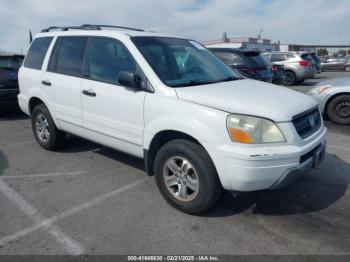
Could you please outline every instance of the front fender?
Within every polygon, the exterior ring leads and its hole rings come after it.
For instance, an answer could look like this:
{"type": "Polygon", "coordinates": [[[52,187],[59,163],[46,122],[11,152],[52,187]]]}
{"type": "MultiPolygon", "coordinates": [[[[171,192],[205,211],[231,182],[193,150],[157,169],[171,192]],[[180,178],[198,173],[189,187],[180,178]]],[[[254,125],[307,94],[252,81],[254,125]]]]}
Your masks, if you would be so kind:
{"type": "Polygon", "coordinates": [[[177,98],[161,96],[161,98],[156,95],[151,95],[146,97],[145,106],[145,125],[143,145],[145,149],[149,149],[150,144],[154,136],[161,131],[171,130],[181,132],[193,137],[202,144],[211,143],[224,143],[230,141],[226,127],[227,112],[212,108],[184,101],[177,98]]]}

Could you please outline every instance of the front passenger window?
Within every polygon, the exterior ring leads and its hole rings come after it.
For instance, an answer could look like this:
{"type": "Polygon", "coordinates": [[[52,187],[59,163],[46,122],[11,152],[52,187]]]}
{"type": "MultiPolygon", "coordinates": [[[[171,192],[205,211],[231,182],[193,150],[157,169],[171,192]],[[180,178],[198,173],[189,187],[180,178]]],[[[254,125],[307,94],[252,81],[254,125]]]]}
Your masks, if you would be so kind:
{"type": "Polygon", "coordinates": [[[92,38],[92,44],[90,50],[90,78],[93,80],[112,83],[119,84],[118,80],[118,76],[120,71],[124,71],[135,72],[136,68],[135,62],[126,48],[123,44],[115,40],[106,38],[92,38]]]}

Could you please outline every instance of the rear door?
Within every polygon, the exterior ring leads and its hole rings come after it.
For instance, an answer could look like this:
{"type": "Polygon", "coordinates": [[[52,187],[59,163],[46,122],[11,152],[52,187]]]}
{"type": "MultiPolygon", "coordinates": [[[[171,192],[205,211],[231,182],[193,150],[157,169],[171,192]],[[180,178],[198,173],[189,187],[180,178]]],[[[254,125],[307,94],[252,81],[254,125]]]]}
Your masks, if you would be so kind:
{"type": "Polygon", "coordinates": [[[88,37],[82,36],[66,36],[57,38],[50,60],[47,71],[44,75],[42,84],[46,98],[50,105],[50,109],[52,114],[64,130],[79,134],[79,127],[82,127],[81,91],[80,91],[82,80],[82,72],[86,46],[88,41],[88,37]]]}
{"type": "Polygon", "coordinates": [[[138,156],[142,156],[143,152],[142,143],[142,138],[144,126],[143,109],[145,95],[145,91],[137,91],[121,85],[118,81],[119,72],[124,71],[133,72],[142,77],[142,73],[135,61],[125,46],[119,41],[113,38],[101,37],[92,37],[89,44],[88,61],[86,68],[87,78],[83,80],[81,91],[82,93],[83,118],[84,126],[88,134],[89,138],[96,141],[138,156]]]}
{"type": "MultiPolygon", "coordinates": [[[[25,57],[24,63],[19,72],[19,83],[20,91],[24,97],[26,96],[30,96],[29,92],[33,92],[41,94],[42,85],[41,82],[43,78],[44,73],[42,69],[44,61],[47,51],[52,43],[53,37],[36,37],[33,41],[25,57]]],[[[26,113],[28,109],[27,105],[28,101],[24,103],[23,99],[23,105],[26,104],[23,109],[26,113]]],[[[21,94],[19,98],[20,101],[21,94]]]]}

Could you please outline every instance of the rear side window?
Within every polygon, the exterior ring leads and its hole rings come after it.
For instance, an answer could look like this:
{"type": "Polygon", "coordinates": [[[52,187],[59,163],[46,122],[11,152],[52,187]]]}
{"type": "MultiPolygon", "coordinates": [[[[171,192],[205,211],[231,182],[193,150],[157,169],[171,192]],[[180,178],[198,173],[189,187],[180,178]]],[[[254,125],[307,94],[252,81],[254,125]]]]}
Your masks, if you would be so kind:
{"type": "Polygon", "coordinates": [[[49,67],[49,71],[67,75],[76,76],[81,76],[85,51],[86,44],[88,39],[87,37],[59,37],[52,56],[49,67]]]}
{"type": "Polygon", "coordinates": [[[42,37],[34,39],[34,40],[29,49],[25,59],[24,66],[25,67],[34,69],[41,70],[42,65],[48,48],[53,38],[54,37],[42,37]]]}
{"type": "Polygon", "coordinates": [[[118,84],[118,80],[117,82],[119,72],[124,71],[135,72],[136,68],[136,65],[131,55],[123,44],[113,39],[103,38],[93,38],[92,41],[90,51],[90,78],[97,81],[107,82],[111,83],[118,84]]]}
{"type": "Polygon", "coordinates": [[[285,61],[286,59],[286,58],[285,54],[272,54],[271,57],[271,62],[285,61]]]}

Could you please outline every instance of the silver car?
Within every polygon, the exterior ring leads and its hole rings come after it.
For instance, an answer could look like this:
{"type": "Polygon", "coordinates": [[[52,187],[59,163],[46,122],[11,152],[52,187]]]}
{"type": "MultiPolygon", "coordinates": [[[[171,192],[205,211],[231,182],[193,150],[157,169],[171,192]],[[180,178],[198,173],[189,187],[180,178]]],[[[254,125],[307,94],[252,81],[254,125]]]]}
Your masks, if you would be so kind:
{"type": "Polygon", "coordinates": [[[283,65],[285,69],[286,75],[285,79],[284,84],[288,86],[292,85],[296,83],[302,83],[306,79],[315,77],[316,70],[315,66],[309,60],[301,58],[301,55],[295,52],[269,52],[262,55],[268,61],[274,64],[283,65]]]}
{"type": "Polygon", "coordinates": [[[341,78],[323,81],[311,89],[308,93],[310,95],[318,101],[321,112],[328,118],[333,122],[340,124],[350,124],[350,77],[345,78],[341,78]]]}
{"type": "Polygon", "coordinates": [[[334,58],[328,59],[325,61],[321,63],[322,71],[330,70],[343,71],[350,72],[350,63],[349,58],[344,57],[342,58],[334,58]]]}

